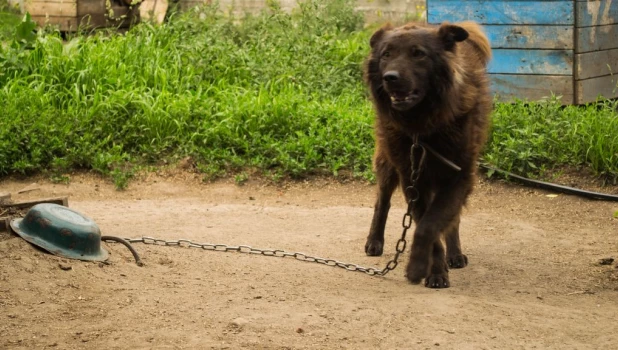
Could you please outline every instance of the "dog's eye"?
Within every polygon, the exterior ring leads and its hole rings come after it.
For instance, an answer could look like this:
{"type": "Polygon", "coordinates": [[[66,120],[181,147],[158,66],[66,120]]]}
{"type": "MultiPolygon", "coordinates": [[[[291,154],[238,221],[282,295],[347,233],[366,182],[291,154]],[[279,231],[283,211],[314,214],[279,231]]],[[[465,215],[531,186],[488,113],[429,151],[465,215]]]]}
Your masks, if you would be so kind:
{"type": "Polygon", "coordinates": [[[425,56],[425,52],[417,48],[413,48],[411,51],[411,53],[412,57],[417,58],[421,58],[425,56]]]}
{"type": "Polygon", "coordinates": [[[390,57],[390,51],[384,51],[382,54],[382,58],[385,58],[390,57]]]}

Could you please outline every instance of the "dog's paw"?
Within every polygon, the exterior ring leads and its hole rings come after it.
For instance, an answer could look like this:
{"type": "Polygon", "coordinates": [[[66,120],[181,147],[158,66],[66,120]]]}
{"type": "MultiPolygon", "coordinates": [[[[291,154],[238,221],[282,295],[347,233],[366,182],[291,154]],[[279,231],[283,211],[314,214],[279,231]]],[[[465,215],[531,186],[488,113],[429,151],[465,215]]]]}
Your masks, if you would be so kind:
{"type": "Polygon", "coordinates": [[[378,240],[372,240],[368,239],[365,246],[365,251],[368,256],[381,256],[383,252],[383,242],[378,240]]]}
{"type": "Polygon", "coordinates": [[[407,267],[406,278],[413,284],[419,284],[428,274],[428,262],[417,259],[411,259],[407,267]]]}
{"type": "Polygon", "coordinates": [[[450,287],[450,283],[448,277],[448,273],[442,273],[438,274],[430,274],[425,280],[425,286],[429,288],[446,288],[450,287]]]}
{"type": "Polygon", "coordinates": [[[468,264],[468,259],[466,255],[462,254],[456,254],[458,255],[448,256],[447,259],[447,263],[450,268],[455,268],[455,269],[459,268],[463,268],[467,266],[468,264]]]}

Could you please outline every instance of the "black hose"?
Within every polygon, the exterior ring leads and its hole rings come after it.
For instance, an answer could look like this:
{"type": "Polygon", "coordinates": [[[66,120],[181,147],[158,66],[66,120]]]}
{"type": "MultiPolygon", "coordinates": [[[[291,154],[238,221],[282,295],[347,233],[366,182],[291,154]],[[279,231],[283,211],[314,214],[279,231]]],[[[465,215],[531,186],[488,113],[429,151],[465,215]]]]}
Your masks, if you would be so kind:
{"type": "Polygon", "coordinates": [[[512,178],[522,183],[545,189],[559,192],[567,194],[575,195],[597,200],[618,201],[618,196],[614,195],[596,192],[588,191],[571,187],[535,180],[523,177],[500,169],[495,168],[485,164],[479,164],[479,167],[496,172],[506,178],[512,178]]]}
{"type": "Polygon", "coordinates": [[[118,237],[110,236],[102,236],[101,239],[103,241],[114,241],[122,244],[126,246],[131,252],[136,261],[136,264],[140,267],[144,265],[139,256],[136,250],[132,247],[130,243],[124,239],[118,237]]]}

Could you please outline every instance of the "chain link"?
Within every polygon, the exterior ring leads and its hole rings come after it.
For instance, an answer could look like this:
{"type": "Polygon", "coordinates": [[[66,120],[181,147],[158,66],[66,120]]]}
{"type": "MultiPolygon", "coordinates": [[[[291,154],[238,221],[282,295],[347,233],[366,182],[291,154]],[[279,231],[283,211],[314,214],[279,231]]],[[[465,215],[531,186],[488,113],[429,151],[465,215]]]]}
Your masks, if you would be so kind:
{"type": "Polygon", "coordinates": [[[289,252],[282,250],[275,250],[255,248],[245,245],[233,246],[222,244],[198,243],[186,239],[170,240],[165,240],[146,236],[139,238],[131,238],[125,240],[130,243],[141,243],[150,245],[173,246],[178,246],[188,248],[200,248],[205,250],[225,252],[236,252],[248,254],[255,254],[282,258],[291,257],[301,261],[309,262],[342,268],[349,271],[359,272],[374,276],[384,276],[397,267],[400,255],[404,253],[407,245],[406,237],[407,231],[411,228],[413,220],[413,205],[419,198],[419,193],[416,187],[420,172],[425,160],[426,151],[422,144],[415,139],[411,149],[411,184],[406,190],[414,191],[414,196],[408,196],[408,207],[402,221],[403,231],[401,236],[396,244],[394,257],[389,261],[383,269],[371,267],[365,267],[355,264],[342,262],[335,260],[312,256],[301,252],[289,252]],[[414,150],[421,150],[419,162],[415,162],[414,150]]]}
{"type": "Polygon", "coordinates": [[[423,144],[419,142],[417,135],[413,141],[410,151],[411,172],[410,175],[410,185],[405,189],[407,194],[408,206],[407,210],[403,217],[402,222],[403,231],[401,236],[396,245],[396,252],[392,260],[388,262],[384,269],[380,271],[380,276],[384,276],[389,272],[395,269],[398,265],[398,260],[401,254],[403,254],[407,245],[406,237],[408,229],[411,228],[413,220],[413,210],[414,204],[420,197],[420,193],[416,187],[426,156],[426,150],[423,144]],[[416,161],[415,152],[420,150],[419,161],[416,161]]]}

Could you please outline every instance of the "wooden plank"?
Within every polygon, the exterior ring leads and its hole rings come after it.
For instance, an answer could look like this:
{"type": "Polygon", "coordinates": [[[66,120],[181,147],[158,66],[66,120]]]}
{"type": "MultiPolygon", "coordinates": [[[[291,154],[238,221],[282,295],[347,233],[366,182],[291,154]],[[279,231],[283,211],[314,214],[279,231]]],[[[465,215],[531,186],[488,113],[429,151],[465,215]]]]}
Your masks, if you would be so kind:
{"type": "Polygon", "coordinates": [[[502,1],[470,0],[465,1],[457,0],[427,0],[427,18],[429,23],[439,23],[444,21],[455,22],[459,21],[472,20],[482,24],[541,24],[574,25],[574,10],[572,1],[559,0],[555,1],[511,0],[502,1]]]}
{"type": "Polygon", "coordinates": [[[137,8],[131,9],[128,7],[112,5],[113,17],[109,17],[107,13],[103,14],[98,14],[86,15],[82,17],[77,17],[81,19],[81,24],[89,28],[95,28],[112,27],[125,28],[139,20],[139,9],[137,8]]]}
{"type": "Polygon", "coordinates": [[[50,16],[54,17],[71,16],[77,16],[77,7],[76,3],[72,2],[55,3],[45,2],[27,2],[25,5],[26,10],[33,16],[50,16]]]}
{"type": "Polygon", "coordinates": [[[485,25],[483,27],[489,39],[492,48],[520,48],[543,49],[573,49],[573,33],[574,31],[572,26],[551,26],[529,25],[485,25]]]}
{"type": "Polygon", "coordinates": [[[35,200],[25,201],[14,203],[0,203],[0,209],[1,215],[8,214],[9,216],[4,217],[0,217],[0,231],[9,229],[9,224],[12,216],[19,213],[19,211],[23,211],[28,210],[34,206],[38,204],[45,203],[51,203],[60,205],[68,207],[68,197],[55,197],[53,198],[39,199],[35,200]]]}
{"type": "Polygon", "coordinates": [[[536,50],[514,49],[492,49],[493,57],[489,64],[488,69],[488,73],[511,74],[535,74],[558,75],[573,75],[573,52],[570,50],[536,50]]]}
{"type": "Polygon", "coordinates": [[[30,4],[37,3],[59,3],[72,4],[76,4],[78,0],[26,0],[25,2],[25,6],[32,5],[30,4]]]}
{"type": "Polygon", "coordinates": [[[42,27],[48,25],[58,27],[59,30],[62,31],[76,30],[78,26],[78,22],[76,17],[72,16],[73,17],[58,17],[36,16],[32,16],[33,21],[37,22],[38,25],[42,27]]]}
{"type": "Polygon", "coordinates": [[[534,101],[550,98],[552,94],[562,96],[561,100],[563,104],[569,104],[573,103],[573,84],[572,77],[568,76],[529,75],[520,75],[490,74],[491,89],[494,94],[497,94],[500,101],[508,102],[516,99],[534,101]]]}
{"type": "Polygon", "coordinates": [[[0,193],[0,204],[7,203],[11,201],[11,193],[0,193]]]}
{"type": "Polygon", "coordinates": [[[17,191],[17,194],[20,194],[35,191],[40,190],[40,186],[35,182],[17,191]]]}
{"type": "MultiPolygon", "coordinates": [[[[78,17],[81,17],[91,15],[103,15],[108,14],[108,10],[105,4],[105,0],[81,0],[77,7],[77,13],[78,17]]],[[[114,4],[110,7],[113,13],[111,18],[118,18],[123,15],[127,15],[132,11],[129,7],[114,4]]]]}
{"type": "MultiPolygon", "coordinates": [[[[79,0],[77,4],[77,15],[81,17],[81,16],[102,14],[108,14],[108,9],[106,3],[107,0],[79,0]]],[[[112,2],[111,8],[114,12],[114,17],[118,17],[125,14],[128,14],[131,10],[129,7],[120,5],[112,2]]]]}
{"type": "Polygon", "coordinates": [[[606,76],[576,81],[576,90],[577,96],[576,103],[580,104],[592,102],[596,101],[599,96],[606,98],[614,98],[618,97],[618,75],[609,75],[606,76]]]}
{"type": "Polygon", "coordinates": [[[133,18],[129,16],[126,19],[118,18],[123,14],[119,12],[115,12],[115,17],[119,19],[115,20],[111,20],[104,14],[99,14],[87,15],[80,18],[80,25],[85,28],[89,29],[111,27],[117,27],[121,28],[128,27],[133,19],[133,18]]]}
{"type": "Polygon", "coordinates": [[[80,16],[64,16],[60,17],[52,16],[34,16],[31,18],[41,26],[49,25],[58,27],[59,31],[76,31],[79,29],[89,29],[109,27],[113,27],[124,28],[130,26],[134,21],[139,19],[139,12],[136,8],[132,11],[127,7],[114,5],[112,8],[115,12],[113,17],[118,19],[109,19],[105,13],[80,16]],[[124,15],[127,15],[126,18],[119,18],[124,15]]]}
{"type": "Polygon", "coordinates": [[[613,74],[618,74],[618,49],[613,49],[611,50],[597,51],[593,52],[578,54],[575,55],[575,64],[576,80],[585,79],[613,74]]]}
{"type": "Polygon", "coordinates": [[[106,0],[79,0],[77,7],[77,15],[81,17],[82,16],[90,14],[104,14],[107,12],[106,5],[106,0]]]}
{"type": "Polygon", "coordinates": [[[618,1],[614,0],[603,0],[599,1],[578,1],[576,4],[576,27],[582,27],[602,25],[618,24],[618,1]]]}
{"type": "Polygon", "coordinates": [[[0,217],[0,231],[9,231],[10,223],[10,217],[0,217]]]}
{"type": "Polygon", "coordinates": [[[576,52],[579,53],[594,51],[605,50],[616,48],[618,48],[618,24],[611,25],[590,27],[578,28],[576,30],[577,43],[576,52]]]}
{"type": "Polygon", "coordinates": [[[68,207],[68,197],[55,197],[53,198],[49,198],[26,201],[0,205],[0,207],[8,207],[20,209],[28,209],[37,204],[46,203],[52,203],[68,207]]]}

